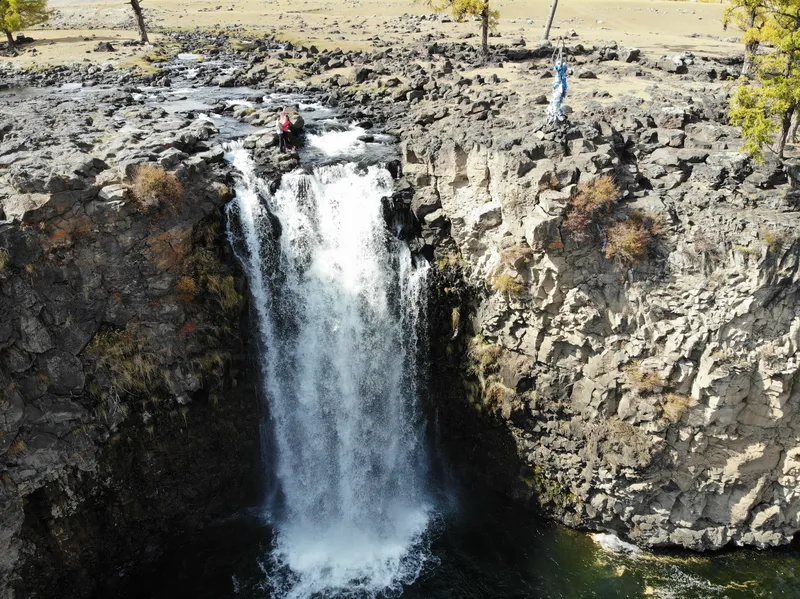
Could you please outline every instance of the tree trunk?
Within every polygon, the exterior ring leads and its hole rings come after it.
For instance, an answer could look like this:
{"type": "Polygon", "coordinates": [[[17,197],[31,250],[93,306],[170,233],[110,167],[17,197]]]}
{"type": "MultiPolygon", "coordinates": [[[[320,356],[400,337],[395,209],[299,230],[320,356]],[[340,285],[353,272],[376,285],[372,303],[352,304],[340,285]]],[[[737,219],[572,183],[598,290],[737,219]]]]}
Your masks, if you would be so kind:
{"type": "Polygon", "coordinates": [[[490,15],[489,6],[489,1],[487,0],[484,4],[483,11],[481,15],[482,21],[481,25],[482,27],[482,52],[484,59],[488,58],[489,53],[488,44],[489,22],[490,15]]]}
{"type": "Polygon", "coordinates": [[[141,7],[138,0],[129,0],[132,7],[136,17],[139,31],[140,35],[140,39],[142,43],[149,43],[149,40],[145,23],[141,7]]]}
{"type": "Polygon", "coordinates": [[[796,114],[794,124],[792,128],[790,137],[793,143],[798,143],[798,136],[797,138],[798,131],[798,127],[800,124],[800,114],[796,114]]]}
{"type": "MultiPolygon", "coordinates": [[[[777,149],[777,154],[779,159],[784,159],[784,151],[791,127],[794,114],[798,106],[798,103],[792,103],[788,108],[782,119],[780,135],[778,140],[777,149]]],[[[794,61],[794,56],[790,53],[788,57],[784,75],[787,79],[790,77],[794,61]]]]}
{"type": "Polygon", "coordinates": [[[7,41],[9,49],[15,47],[15,43],[12,32],[7,30],[4,30],[5,33],[7,37],[7,41]]]}
{"type": "MultiPolygon", "coordinates": [[[[740,78],[744,78],[749,79],[752,68],[755,55],[759,47],[759,41],[755,40],[747,43],[745,47],[745,53],[743,66],[740,78]]],[[[749,14],[749,20],[748,25],[750,29],[754,28],[757,15],[756,10],[751,10],[749,14]]]]}
{"type": "Polygon", "coordinates": [[[552,0],[550,11],[547,23],[543,32],[542,41],[548,41],[549,39],[550,32],[558,4],[558,0],[552,0]]]}
{"type": "Polygon", "coordinates": [[[794,114],[798,106],[797,104],[792,104],[782,119],[782,125],[780,135],[778,141],[778,146],[777,150],[778,158],[784,159],[784,152],[787,141],[788,140],[794,114]]]}

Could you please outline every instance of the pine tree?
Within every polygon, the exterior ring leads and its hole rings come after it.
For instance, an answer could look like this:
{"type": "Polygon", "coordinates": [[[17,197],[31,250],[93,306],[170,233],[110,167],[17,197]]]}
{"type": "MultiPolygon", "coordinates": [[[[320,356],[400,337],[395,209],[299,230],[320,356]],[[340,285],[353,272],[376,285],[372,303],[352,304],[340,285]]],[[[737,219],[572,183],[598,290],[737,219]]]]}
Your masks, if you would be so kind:
{"type": "Polygon", "coordinates": [[[499,12],[490,8],[490,0],[425,0],[428,5],[439,11],[449,9],[457,21],[462,21],[468,18],[475,17],[479,17],[481,21],[482,40],[481,45],[483,56],[487,57],[489,52],[488,45],[488,33],[496,29],[499,16],[499,12]]]}
{"type": "Polygon", "coordinates": [[[762,0],[763,14],[763,24],[749,29],[744,35],[760,47],[770,47],[770,52],[752,56],[753,81],[742,81],[731,101],[731,123],[741,126],[743,136],[746,141],[744,149],[760,160],[765,149],[774,143],[774,152],[782,159],[794,116],[800,106],[800,0],[762,0]]]}
{"type": "Polygon", "coordinates": [[[37,24],[43,23],[49,19],[50,13],[47,7],[47,0],[0,0],[0,29],[6,34],[9,47],[14,46],[14,39],[12,34],[37,24]]]}
{"type": "Polygon", "coordinates": [[[760,43],[758,34],[766,22],[766,0],[731,0],[730,5],[725,9],[723,23],[725,30],[732,23],[736,24],[744,32],[743,39],[745,46],[745,56],[741,76],[748,79],[753,65],[753,60],[758,50],[760,43]]]}

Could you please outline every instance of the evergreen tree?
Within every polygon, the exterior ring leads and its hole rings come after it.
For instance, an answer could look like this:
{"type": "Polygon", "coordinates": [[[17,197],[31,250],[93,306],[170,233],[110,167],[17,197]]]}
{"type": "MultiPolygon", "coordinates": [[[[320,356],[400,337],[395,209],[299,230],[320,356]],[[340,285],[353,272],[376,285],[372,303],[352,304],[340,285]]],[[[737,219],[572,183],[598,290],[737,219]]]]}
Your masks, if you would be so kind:
{"type": "Polygon", "coordinates": [[[13,33],[20,31],[34,25],[47,21],[50,15],[47,5],[47,0],[0,0],[0,29],[6,34],[9,47],[14,45],[13,33]]]}
{"type": "Polygon", "coordinates": [[[765,0],[731,0],[730,5],[725,9],[723,23],[725,30],[732,23],[736,24],[744,33],[743,40],[745,44],[745,57],[741,77],[746,78],[750,76],[754,58],[760,45],[759,32],[766,22],[765,0]]]}
{"type": "Polygon", "coordinates": [[[731,99],[731,123],[742,126],[742,133],[746,141],[744,149],[759,159],[763,158],[764,149],[774,143],[773,149],[779,158],[783,158],[786,143],[790,133],[793,117],[800,106],[800,0],[762,0],[760,14],[764,22],[745,31],[745,41],[750,40],[760,48],[769,47],[769,52],[752,56],[752,81],[742,81],[731,99]]]}
{"type": "Polygon", "coordinates": [[[482,37],[481,46],[484,57],[488,57],[488,33],[496,29],[499,16],[499,12],[490,8],[490,0],[425,0],[428,5],[439,11],[449,9],[457,21],[462,21],[468,18],[475,17],[480,18],[481,24],[482,37]]]}

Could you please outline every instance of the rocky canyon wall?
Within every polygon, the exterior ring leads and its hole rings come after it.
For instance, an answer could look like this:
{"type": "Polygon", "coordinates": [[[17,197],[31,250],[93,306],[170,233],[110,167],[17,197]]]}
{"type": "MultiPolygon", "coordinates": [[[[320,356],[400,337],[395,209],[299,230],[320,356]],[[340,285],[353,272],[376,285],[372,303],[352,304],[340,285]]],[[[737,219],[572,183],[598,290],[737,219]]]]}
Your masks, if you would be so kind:
{"type": "Polygon", "coordinates": [[[545,126],[540,120],[447,118],[403,134],[404,173],[414,192],[413,206],[428,242],[435,246],[440,281],[439,341],[446,355],[463,357],[461,398],[452,392],[441,401],[457,402],[489,429],[508,443],[506,457],[478,460],[487,471],[503,461],[514,470],[499,483],[505,491],[537,505],[569,525],[618,531],[642,545],[716,549],[731,543],[763,547],[788,543],[800,529],[800,391],[797,386],[800,355],[798,200],[794,169],[773,161],[760,166],[738,151],[737,131],[723,123],[725,94],[697,102],[679,94],[663,94],[648,102],[631,98],[611,104],[588,103],[570,118],[575,125],[545,126]],[[606,223],[592,223],[581,240],[563,226],[574,198],[591,180],[609,174],[620,184],[620,197],[606,223]],[[607,258],[609,224],[633,218],[655,222],[644,259],[635,263],[607,258]],[[454,279],[462,278],[471,292],[459,291],[454,279]]]}
{"type": "Polygon", "coordinates": [[[0,329],[0,551],[0,597],[52,597],[112,596],[124,590],[131,572],[157,558],[171,535],[197,528],[256,500],[260,405],[247,362],[244,283],[226,242],[223,208],[230,196],[215,127],[208,121],[191,119],[149,106],[125,92],[97,90],[89,100],[43,93],[0,109],[0,329]],[[171,202],[145,206],[133,199],[131,176],[140,164],[155,165],[174,175],[184,190],[171,202]]]}

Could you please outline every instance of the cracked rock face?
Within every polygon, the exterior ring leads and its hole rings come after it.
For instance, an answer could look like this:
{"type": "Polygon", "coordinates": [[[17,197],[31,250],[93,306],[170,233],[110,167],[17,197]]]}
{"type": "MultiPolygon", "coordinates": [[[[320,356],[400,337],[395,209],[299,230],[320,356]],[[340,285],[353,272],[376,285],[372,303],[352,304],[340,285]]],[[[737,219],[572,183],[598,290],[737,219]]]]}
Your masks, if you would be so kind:
{"type": "Polygon", "coordinates": [[[22,596],[87,596],[103,592],[105,581],[119,579],[117,568],[130,561],[154,560],[170,533],[191,529],[246,502],[258,453],[258,401],[244,372],[245,350],[238,326],[246,302],[224,234],[223,207],[230,197],[216,127],[206,120],[166,112],[134,100],[129,93],[99,89],[81,102],[55,90],[0,107],[0,162],[0,376],[0,584],[0,597],[22,596]],[[145,210],[134,200],[131,177],[140,164],[160,164],[180,181],[184,192],[178,204],[145,210]]]}
{"type": "Polygon", "coordinates": [[[730,543],[763,547],[788,543],[800,529],[800,398],[797,383],[800,370],[800,303],[797,195],[780,164],[756,165],[740,152],[736,130],[713,120],[718,111],[689,104],[676,95],[662,97],[650,110],[632,98],[608,105],[588,104],[570,118],[577,124],[551,130],[523,117],[512,127],[464,119],[438,121],[423,133],[403,135],[404,175],[416,191],[412,203],[429,242],[454,241],[473,291],[471,322],[453,325],[465,358],[466,396],[476,409],[507,431],[521,465],[509,492],[535,503],[567,524],[618,531],[642,545],[718,549],[730,543]],[[586,182],[603,175],[613,175],[622,191],[611,218],[619,221],[633,214],[656,215],[662,226],[638,265],[605,259],[607,223],[596,225],[580,240],[563,227],[571,199],[586,182]]]}

